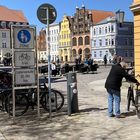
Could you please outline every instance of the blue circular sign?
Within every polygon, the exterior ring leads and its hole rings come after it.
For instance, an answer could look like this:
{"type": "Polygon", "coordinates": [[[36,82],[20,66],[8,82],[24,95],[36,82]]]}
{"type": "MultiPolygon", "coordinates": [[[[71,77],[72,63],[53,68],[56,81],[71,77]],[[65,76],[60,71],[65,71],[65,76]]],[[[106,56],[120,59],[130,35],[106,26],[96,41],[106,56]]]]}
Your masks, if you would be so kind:
{"type": "Polygon", "coordinates": [[[28,43],[31,39],[31,35],[29,31],[27,30],[20,30],[18,33],[17,37],[20,42],[23,43],[28,43]]]}

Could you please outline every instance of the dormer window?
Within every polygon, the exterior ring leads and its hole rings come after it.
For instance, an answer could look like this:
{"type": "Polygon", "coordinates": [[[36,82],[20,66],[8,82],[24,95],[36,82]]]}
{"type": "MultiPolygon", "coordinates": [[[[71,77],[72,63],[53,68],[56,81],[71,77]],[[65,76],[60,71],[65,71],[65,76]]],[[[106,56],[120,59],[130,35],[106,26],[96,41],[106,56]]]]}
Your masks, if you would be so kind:
{"type": "Polygon", "coordinates": [[[20,25],[19,21],[18,23],[17,21],[16,25],[20,25]]]}
{"type": "Polygon", "coordinates": [[[13,22],[9,22],[8,27],[11,28],[11,25],[15,24],[13,22]]]}
{"type": "Polygon", "coordinates": [[[2,28],[6,28],[6,22],[4,21],[2,22],[1,23],[2,28]]]}

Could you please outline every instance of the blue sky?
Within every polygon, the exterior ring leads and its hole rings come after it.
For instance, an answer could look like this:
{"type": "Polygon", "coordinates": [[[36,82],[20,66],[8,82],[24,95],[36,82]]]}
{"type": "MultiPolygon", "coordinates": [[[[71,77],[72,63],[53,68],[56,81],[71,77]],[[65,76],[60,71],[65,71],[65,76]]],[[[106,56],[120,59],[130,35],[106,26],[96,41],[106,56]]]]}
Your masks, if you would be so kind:
{"type": "Polygon", "coordinates": [[[61,21],[64,14],[69,15],[69,16],[74,15],[76,6],[78,6],[80,9],[83,2],[86,8],[87,9],[91,9],[100,10],[111,11],[115,12],[119,9],[125,11],[125,19],[128,20],[133,21],[133,15],[129,8],[130,5],[132,4],[133,0],[0,0],[0,5],[8,7],[9,9],[22,10],[29,23],[33,25],[37,25],[37,29],[38,31],[43,27],[45,27],[45,25],[39,22],[39,21],[37,18],[36,13],[39,6],[44,3],[48,3],[52,5],[56,8],[57,12],[57,18],[55,22],[57,23],[61,21]]]}

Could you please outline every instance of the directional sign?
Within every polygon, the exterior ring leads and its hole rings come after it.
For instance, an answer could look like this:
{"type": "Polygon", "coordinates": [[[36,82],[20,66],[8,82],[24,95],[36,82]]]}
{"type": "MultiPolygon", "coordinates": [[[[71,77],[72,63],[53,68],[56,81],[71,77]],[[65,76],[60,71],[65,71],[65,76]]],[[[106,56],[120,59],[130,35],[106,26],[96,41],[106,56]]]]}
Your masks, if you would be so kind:
{"type": "Polygon", "coordinates": [[[40,22],[44,24],[47,24],[47,10],[48,8],[48,13],[49,17],[48,20],[49,18],[49,24],[53,23],[56,19],[57,15],[56,9],[50,4],[44,4],[40,5],[40,6],[37,11],[37,16],[40,22]]]}

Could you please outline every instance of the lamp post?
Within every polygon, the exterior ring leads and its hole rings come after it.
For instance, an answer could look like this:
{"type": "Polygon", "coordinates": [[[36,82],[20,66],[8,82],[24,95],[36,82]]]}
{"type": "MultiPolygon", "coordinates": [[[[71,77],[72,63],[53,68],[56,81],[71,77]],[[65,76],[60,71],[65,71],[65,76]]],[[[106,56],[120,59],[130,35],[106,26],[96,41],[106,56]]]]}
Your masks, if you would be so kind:
{"type": "Polygon", "coordinates": [[[116,41],[115,45],[116,43],[115,47],[116,45],[115,54],[118,54],[118,48],[119,50],[117,41],[118,39],[117,40],[119,32],[118,31],[120,26],[121,29],[122,25],[123,21],[124,23],[124,18],[125,12],[120,10],[119,10],[114,14],[116,14],[115,19],[116,17],[116,35],[115,39],[116,37],[115,41],[116,39],[115,43],[116,41]],[[119,26],[118,27],[118,25],[119,25],[119,26]]]}
{"type": "Polygon", "coordinates": [[[118,10],[116,13],[116,20],[120,25],[121,28],[122,26],[122,22],[123,24],[125,12],[123,11],[118,10]]]}

